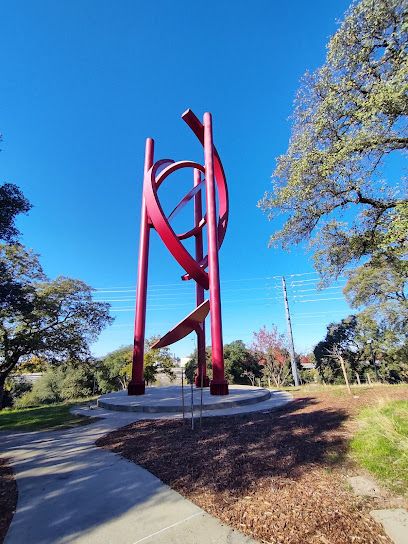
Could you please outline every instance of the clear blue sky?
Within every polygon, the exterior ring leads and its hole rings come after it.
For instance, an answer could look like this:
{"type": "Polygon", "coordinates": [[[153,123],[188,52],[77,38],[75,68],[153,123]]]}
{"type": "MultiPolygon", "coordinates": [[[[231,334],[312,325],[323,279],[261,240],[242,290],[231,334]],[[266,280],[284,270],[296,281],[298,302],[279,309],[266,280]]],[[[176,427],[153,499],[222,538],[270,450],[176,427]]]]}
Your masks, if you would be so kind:
{"type": "MultiPolygon", "coordinates": [[[[111,302],[116,321],[92,348],[97,356],[132,342],[145,137],[156,139],[156,158],[203,160],[202,149],[179,116],[189,107],[201,118],[205,110],[213,114],[215,142],[226,170],[230,196],[230,222],[220,256],[223,297],[224,342],[240,339],[250,343],[253,332],[265,325],[276,324],[282,333],[286,330],[279,275],[287,276],[296,350],[305,350],[324,337],[326,324],[350,313],[338,286],[316,295],[316,276],[307,255],[299,248],[290,253],[266,248],[269,236],[278,223],[270,223],[255,204],[269,188],[276,157],[287,149],[293,100],[301,77],[307,69],[314,70],[324,62],[325,46],[350,2],[346,1],[274,2],[269,0],[246,2],[137,1],[75,0],[3,0],[0,10],[1,53],[0,128],[4,139],[0,156],[0,182],[16,182],[35,207],[17,223],[23,233],[22,243],[40,253],[45,272],[51,277],[65,275],[81,279],[99,290],[94,298],[111,302]]],[[[149,306],[146,335],[165,333],[194,308],[194,285],[180,282],[181,269],[168,255],[157,235],[153,232],[149,276],[149,306]]],[[[170,203],[184,196],[182,187],[186,182],[181,178],[169,179],[161,197],[170,203]]],[[[179,356],[189,355],[195,345],[191,336],[171,348],[179,356]]]]}

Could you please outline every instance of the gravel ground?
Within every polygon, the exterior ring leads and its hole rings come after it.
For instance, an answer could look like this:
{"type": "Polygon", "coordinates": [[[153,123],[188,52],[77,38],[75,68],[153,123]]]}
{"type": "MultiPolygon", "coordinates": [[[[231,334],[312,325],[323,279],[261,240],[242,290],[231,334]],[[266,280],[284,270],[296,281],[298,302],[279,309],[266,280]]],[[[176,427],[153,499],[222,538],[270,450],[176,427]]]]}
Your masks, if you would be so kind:
{"type": "MultiPolygon", "coordinates": [[[[97,445],[119,454],[149,470],[165,483],[214,516],[263,543],[296,544],[353,544],[390,544],[381,527],[368,515],[371,509],[386,507],[387,500],[383,498],[356,497],[347,484],[345,476],[363,473],[347,455],[348,443],[355,427],[354,417],[360,406],[376,402],[380,397],[408,400],[408,387],[362,387],[354,398],[340,391],[301,393],[293,402],[278,410],[267,413],[258,412],[239,416],[204,418],[202,430],[191,431],[190,425],[179,420],[159,420],[138,422],[111,433],[97,441],[97,445]]],[[[401,497],[400,505],[406,508],[406,501],[401,497]]]]}

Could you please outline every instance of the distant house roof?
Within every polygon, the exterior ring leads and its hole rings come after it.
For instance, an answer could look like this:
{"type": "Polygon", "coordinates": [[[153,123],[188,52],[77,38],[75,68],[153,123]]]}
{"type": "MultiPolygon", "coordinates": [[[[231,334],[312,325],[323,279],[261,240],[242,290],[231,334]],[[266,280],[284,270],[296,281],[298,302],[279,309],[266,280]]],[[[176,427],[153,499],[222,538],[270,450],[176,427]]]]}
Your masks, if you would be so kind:
{"type": "Polygon", "coordinates": [[[301,364],[303,368],[308,369],[314,369],[315,367],[316,366],[312,363],[310,361],[307,357],[302,357],[300,361],[301,364]]]}

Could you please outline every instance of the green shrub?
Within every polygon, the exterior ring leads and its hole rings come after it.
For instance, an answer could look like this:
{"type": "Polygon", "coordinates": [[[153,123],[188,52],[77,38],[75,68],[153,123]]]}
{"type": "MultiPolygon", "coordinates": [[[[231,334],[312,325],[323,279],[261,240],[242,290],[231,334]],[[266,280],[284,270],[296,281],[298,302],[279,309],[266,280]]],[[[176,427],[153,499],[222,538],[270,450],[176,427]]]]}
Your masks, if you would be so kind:
{"type": "Polygon", "coordinates": [[[20,377],[8,377],[6,380],[3,399],[3,407],[10,407],[18,401],[23,395],[28,393],[33,388],[33,384],[22,376],[20,377]]]}
{"type": "Polygon", "coordinates": [[[84,398],[91,396],[93,391],[93,386],[94,374],[88,367],[65,364],[57,368],[49,368],[40,379],[35,382],[31,391],[26,394],[15,402],[16,408],[23,408],[48,404],[53,404],[68,400],[84,398]]]}

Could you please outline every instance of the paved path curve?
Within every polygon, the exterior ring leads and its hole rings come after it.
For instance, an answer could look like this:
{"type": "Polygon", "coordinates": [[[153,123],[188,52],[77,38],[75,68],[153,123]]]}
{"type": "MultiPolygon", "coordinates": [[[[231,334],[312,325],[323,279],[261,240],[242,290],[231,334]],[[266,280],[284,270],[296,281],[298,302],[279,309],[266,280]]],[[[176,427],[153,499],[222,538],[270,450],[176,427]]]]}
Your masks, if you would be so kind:
{"type": "MultiPolygon", "coordinates": [[[[80,407],[75,412],[105,418],[90,425],[63,430],[25,433],[0,432],[0,455],[10,459],[15,471],[19,494],[16,513],[3,544],[97,544],[241,544],[255,544],[254,540],[223,524],[171,489],[146,470],[110,452],[94,446],[95,440],[109,432],[137,420],[179,416],[172,414],[153,414],[123,413],[80,407]]],[[[224,415],[269,409],[291,400],[291,395],[277,392],[267,401],[258,405],[219,411],[212,410],[209,415],[224,415]]]]}

